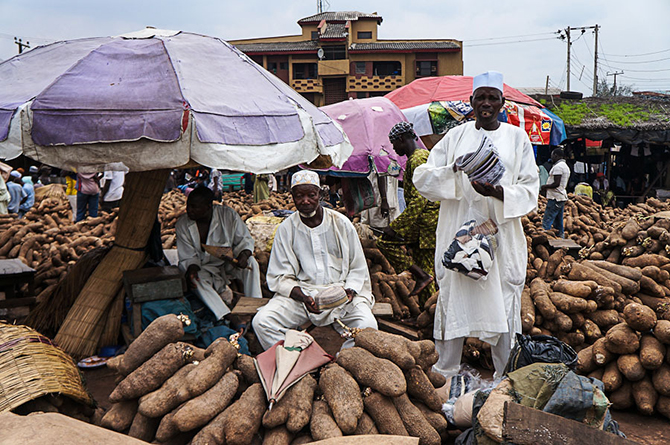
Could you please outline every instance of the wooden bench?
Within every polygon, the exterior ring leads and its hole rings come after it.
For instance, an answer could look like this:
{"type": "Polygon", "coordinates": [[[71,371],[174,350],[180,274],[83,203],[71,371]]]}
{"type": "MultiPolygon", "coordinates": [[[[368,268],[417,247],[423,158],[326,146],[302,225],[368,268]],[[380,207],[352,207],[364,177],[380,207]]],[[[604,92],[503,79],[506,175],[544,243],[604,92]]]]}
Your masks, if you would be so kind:
{"type": "MultiPolygon", "coordinates": [[[[255,315],[258,309],[269,302],[270,298],[263,298],[241,297],[235,306],[232,310],[232,314],[237,315],[255,315]]],[[[392,317],[393,313],[392,308],[390,303],[382,303],[376,302],[371,310],[376,317],[387,318],[392,317]]]]}

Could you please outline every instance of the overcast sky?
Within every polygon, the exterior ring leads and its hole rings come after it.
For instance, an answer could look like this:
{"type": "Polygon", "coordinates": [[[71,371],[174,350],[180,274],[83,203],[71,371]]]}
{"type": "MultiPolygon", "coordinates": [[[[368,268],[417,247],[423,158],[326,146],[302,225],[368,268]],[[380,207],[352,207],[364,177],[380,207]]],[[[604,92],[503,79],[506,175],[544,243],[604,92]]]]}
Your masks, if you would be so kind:
{"type": "MultiPolygon", "coordinates": [[[[474,75],[490,69],[502,71],[508,84],[515,87],[544,87],[548,74],[551,86],[566,88],[566,43],[552,33],[566,28],[600,25],[599,46],[601,64],[598,75],[612,81],[614,76],[606,76],[607,72],[624,71],[617,82],[633,86],[637,90],[670,90],[670,28],[667,23],[670,12],[670,0],[569,0],[549,2],[536,0],[460,1],[447,0],[377,1],[330,0],[329,11],[355,10],[368,13],[376,12],[383,17],[378,38],[389,39],[453,38],[464,41],[464,75],[474,75]]],[[[0,60],[8,59],[17,53],[14,36],[30,41],[31,47],[54,41],[104,35],[116,35],[140,29],[148,25],[160,28],[189,31],[230,39],[297,34],[301,31],[296,20],[317,13],[316,0],[180,0],[0,0],[0,60]]],[[[592,87],[594,34],[589,30],[578,39],[581,31],[572,31],[573,48],[571,89],[590,94],[592,87]]]]}

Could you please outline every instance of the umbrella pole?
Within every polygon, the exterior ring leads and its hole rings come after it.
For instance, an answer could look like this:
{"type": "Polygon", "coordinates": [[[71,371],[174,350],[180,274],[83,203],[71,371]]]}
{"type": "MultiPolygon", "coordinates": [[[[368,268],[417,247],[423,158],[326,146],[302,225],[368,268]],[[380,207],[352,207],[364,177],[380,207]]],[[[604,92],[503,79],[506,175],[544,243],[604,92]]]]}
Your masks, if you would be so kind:
{"type": "Polygon", "coordinates": [[[157,215],[162,193],[169,174],[169,170],[156,170],[147,172],[131,172],[126,177],[124,195],[120,207],[114,245],[96,268],[84,286],[54,339],[59,346],[76,358],[90,356],[96,352],[103,326],[105,313],[122,286],[122,271],[133,270],[142,266],[146,259],[145,247],[157,215]]]}

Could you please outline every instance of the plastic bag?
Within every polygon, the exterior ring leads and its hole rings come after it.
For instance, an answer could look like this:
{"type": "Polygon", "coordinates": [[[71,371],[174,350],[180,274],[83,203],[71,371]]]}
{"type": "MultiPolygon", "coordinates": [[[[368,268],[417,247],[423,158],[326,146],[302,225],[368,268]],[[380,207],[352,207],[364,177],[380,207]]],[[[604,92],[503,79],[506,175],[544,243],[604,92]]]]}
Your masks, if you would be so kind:
{"type": "Polygon", "coordinates": [[[494,221],[489,218],[484,221],[480,219],[469,219],[459,228],[448,248],[443,254],[442,263],[445,268],[462,273],[475,280],[486,279],[493,264],[494,254],[497,247],[497,242],[495,236],[498,232],[498,228],[494,221]]]}
{"type": "Polygon", "coordinates": [[[372,184],[367,177],[359,178],[351,177],[341,178],[342,194],[342,199],[348,216],[352,217],[364,210],[378,206],[372,184]]]}
{"type": "Polygon", "coordinates": [[[572,347],[553,337],[544,335],[532,336],[517,334],[517,339],[515,347],[513,348],[506,366],[504,374],[506,374],[533,363],[563,363],[571,369],[574,370],[577,364],[577,354],[572,347]]]}

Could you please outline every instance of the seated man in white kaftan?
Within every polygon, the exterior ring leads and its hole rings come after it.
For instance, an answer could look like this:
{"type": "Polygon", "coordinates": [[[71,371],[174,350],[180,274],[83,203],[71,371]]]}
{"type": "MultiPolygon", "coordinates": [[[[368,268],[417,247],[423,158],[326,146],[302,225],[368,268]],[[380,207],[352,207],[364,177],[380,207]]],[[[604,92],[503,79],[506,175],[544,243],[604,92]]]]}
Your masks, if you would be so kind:
{"type": "Polygon", "coordinates": [[[179,266],[185,273],[188,285],[211,311],[217,319],[231,318],[229,306],[232,301],[232,292],[227,288],[231,278],[242,280],[245,295],[249,297],[261,298],[260,271],[258,264],[252,256],[254,242],[244,222],[232,208],[224,205],[213,205],[214,192],[205,186],[195,188],[189,195],[187,201],[187,214],[179,218],[175,228],[179,261],[179,266]],[[222,259],[203,250],[205,246],[232,248],[232,258],[222,259]]]}
{"type": "MultiPolygon", "coordinates": [[[[323,207],[319,204],[320,187],[318,174],[311,171],[299,171],[292,176],[291,190],[297,211],[279,225],[274,239],[266,277],[268,286],[275,294],[268,304],[261,308],[252,321],[253,328],[262,347],[268,349],[283,338],[287,330],[296,328],[309,321],[317,326],[332,325],[339,333],[344,332],[335,319],[352,328],[377,328],[377,322],[371,310],[374,302],[368,268],[358,235],[352,223],[339,212],[323,207]],[[319,311],[320,295],[338,289],[346,296],[341,304],[319,311]]],[[[346,341],[343,347],[353,347],[353,339],[346,341]]]]}
{"type": "Polygon", "coordinates": [[[459,370],[464,337],[476,337],[490,344],[496,373],[501,377],[513,344],[515,334],[521,332],[520,299],[526,275],[527,251],[526,240],[520,218],[533,210],[537,204],[539,181],[533,150],[527,134],[523,129],[498,121],[498,115],[504,103],[502,73],[488,72],[474,78],[471,101],[476,120],[451,129],[432,150],[427,162],[414,171],[414,183],[420,194],[432,201],[441,202],[437,229],[436,270],[440,290],[434,320],[434,336],[439,358],[433,369],[448,377],[459,370]],[[488,275],[477,279],[444,267],[442,259],[459,228],[475,216],[483,220],[491,219],[497,226],[497,247],[488,275]],[[504,172],[495,185],[473,179],[457,167],[457,158],[477,150],[484,136],[488,137],[504,167],[504,172]]]}

